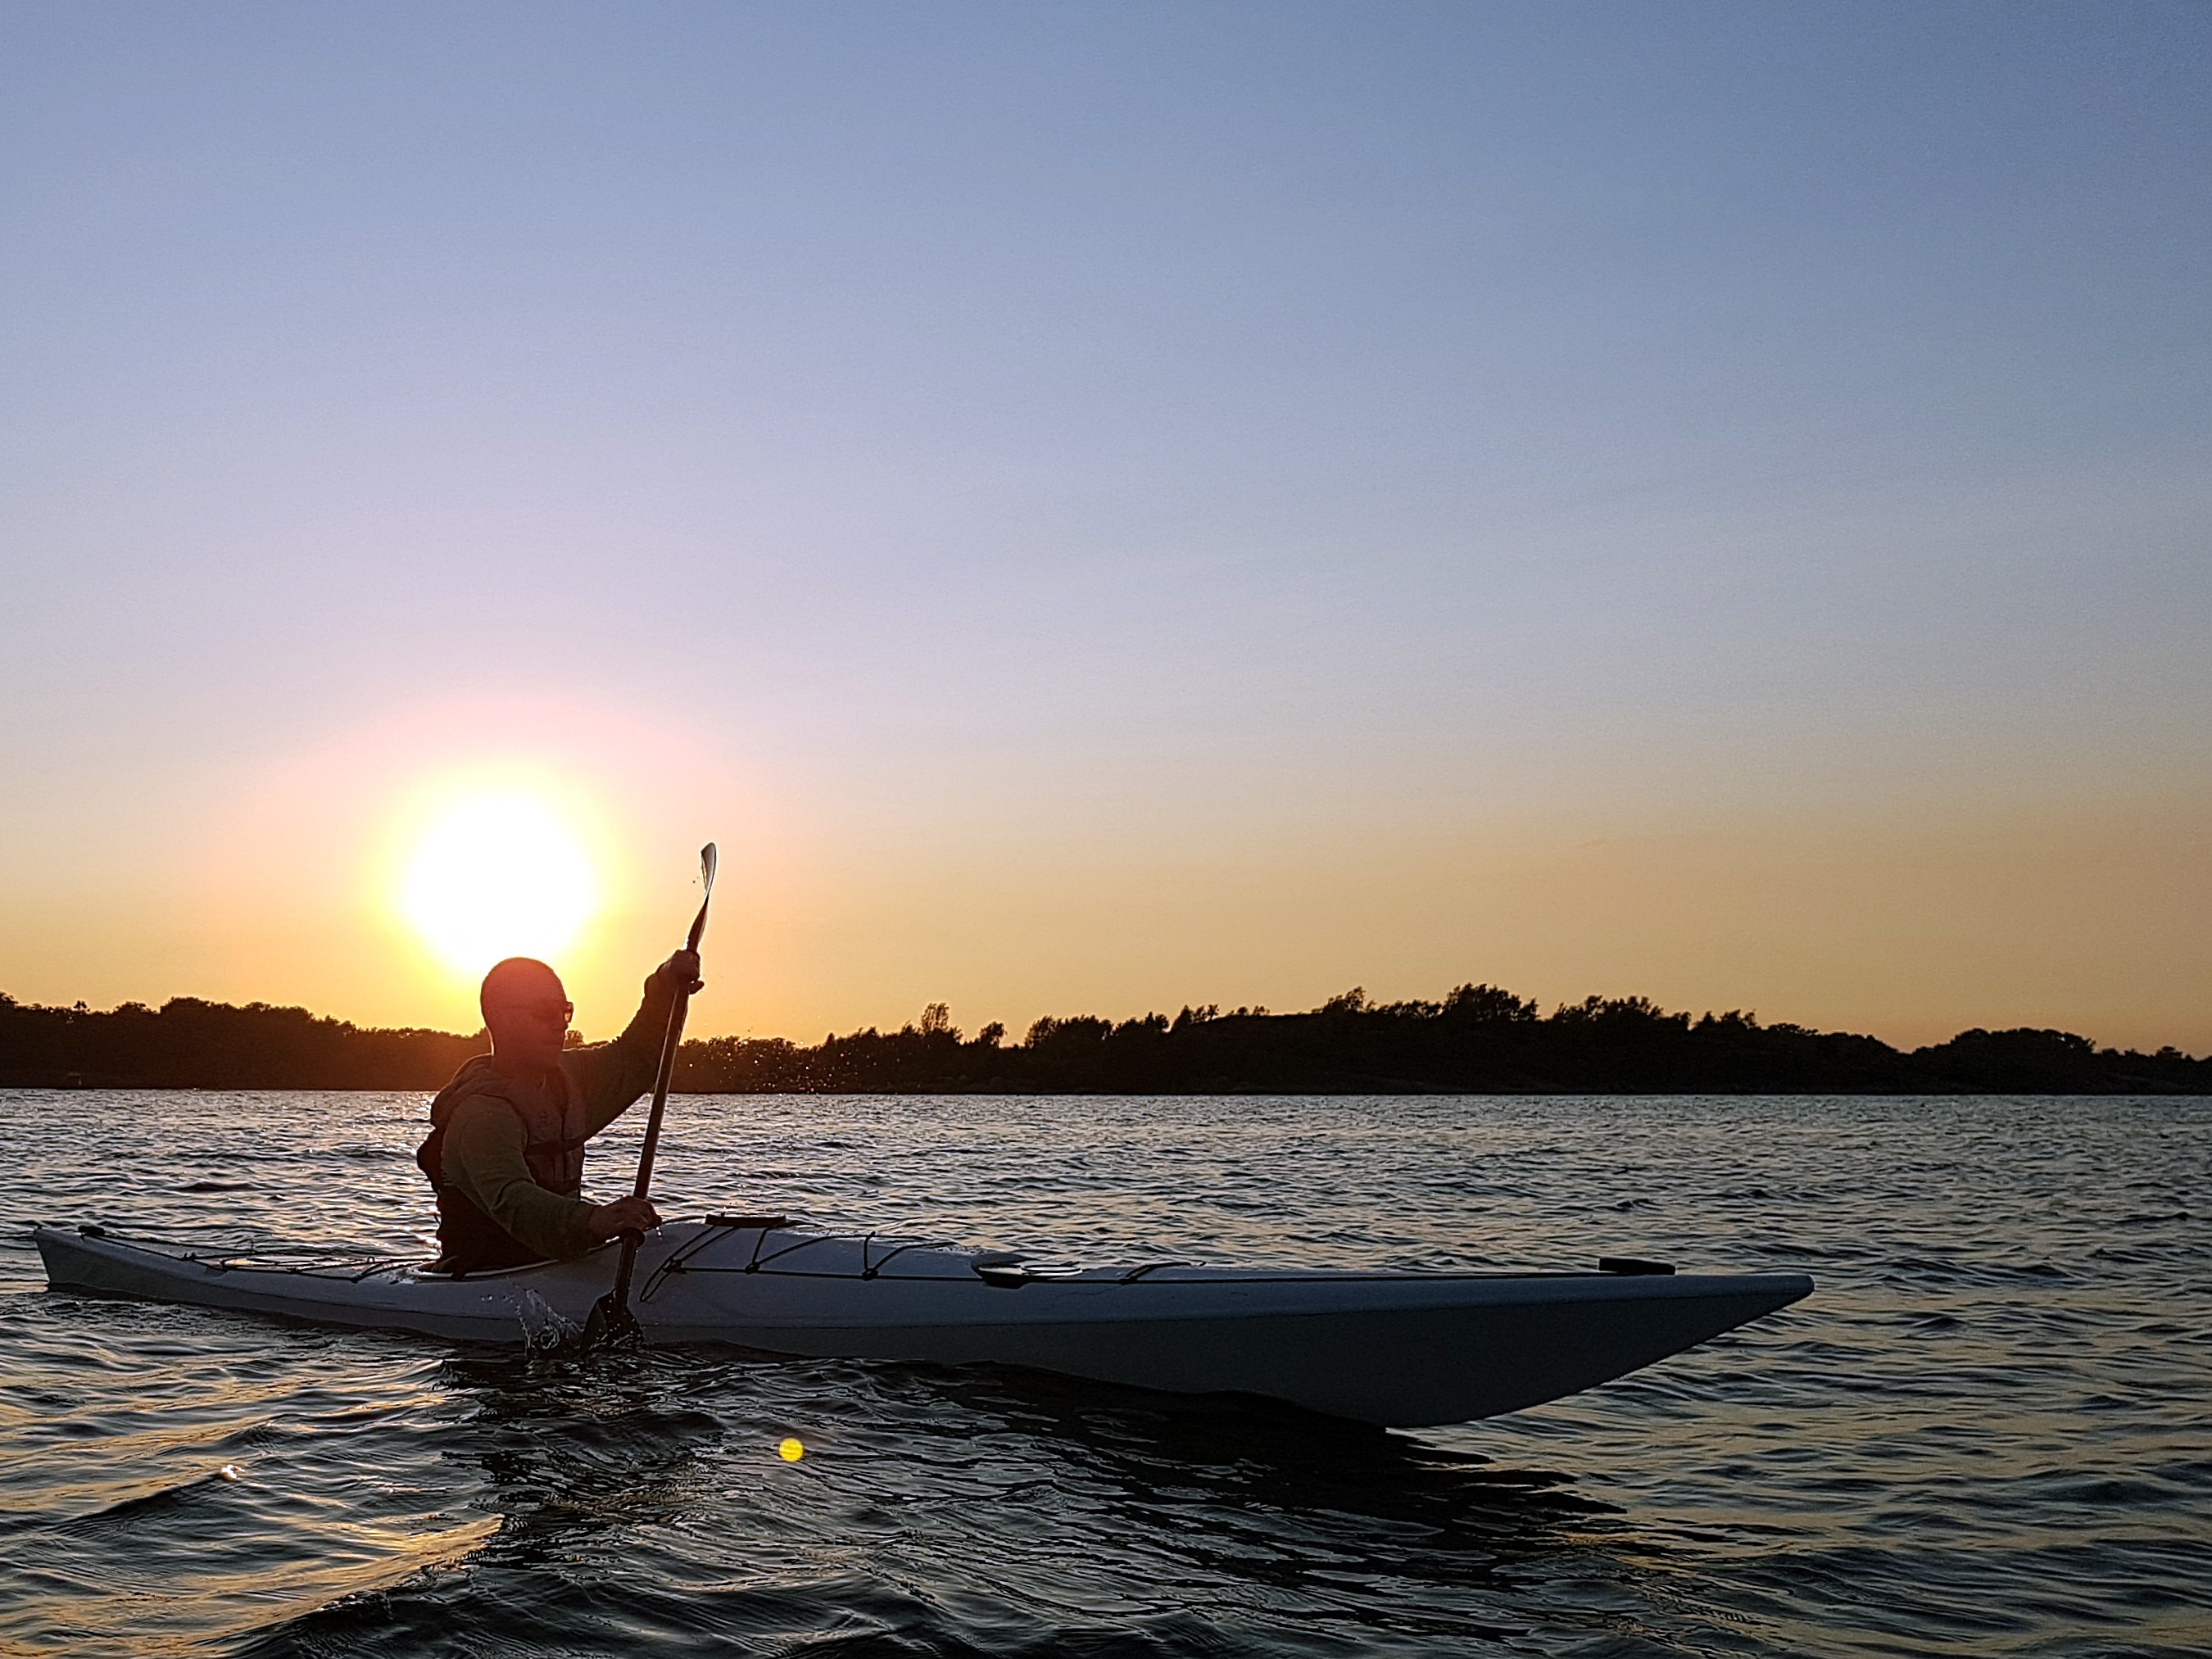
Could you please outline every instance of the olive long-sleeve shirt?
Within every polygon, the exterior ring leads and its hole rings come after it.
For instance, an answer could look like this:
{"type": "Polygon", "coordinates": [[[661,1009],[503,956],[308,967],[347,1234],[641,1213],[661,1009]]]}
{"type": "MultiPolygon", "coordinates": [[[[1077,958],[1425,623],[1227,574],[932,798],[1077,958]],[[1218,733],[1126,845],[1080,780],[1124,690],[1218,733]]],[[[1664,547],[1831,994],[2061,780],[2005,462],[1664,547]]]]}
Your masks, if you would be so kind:
{"type": "Polygon", "coordinates": [[[673,989],[657,976],[647,980],[642,1003],[627,1028],[612,1042],[568,1049],[562,1055],[558,1076],[522,1080],[501,1073],[488,1055],[470,1059],[432,1103],[431,1121],[447,1127],[440,1164],[444,1185],[456,1188],[520,1243],[545,1256],[565,1259],[586,1254],[599,1243],[588,1223],[593,1206],[581,1199],[581,1146],[568,1162],[576,1178],[558,1190],[539,1183],[525,1156],[527,1145],[586,1139],[608,1126],[653,1085],[673,989]]]}

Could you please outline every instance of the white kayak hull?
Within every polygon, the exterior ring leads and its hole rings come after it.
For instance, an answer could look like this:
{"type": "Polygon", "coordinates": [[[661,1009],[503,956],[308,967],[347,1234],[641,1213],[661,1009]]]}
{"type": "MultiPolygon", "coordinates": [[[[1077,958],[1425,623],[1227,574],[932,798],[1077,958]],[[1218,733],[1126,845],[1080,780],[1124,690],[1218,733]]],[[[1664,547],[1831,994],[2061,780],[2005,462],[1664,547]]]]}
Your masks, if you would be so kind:
{"type": "MultiPolygon", "coordinates": [[[[1540,1403],[1607,1382],[1802,1298],[1814,1286],[1805,1275],[1377,1273],[1157,1266],[1055,1273],[952,1248],[755,1225],[682,1221],[658,1229],[640,1251],[633,1310],[650,1342],[726,1343],[784,1355],[1016,1365],[1176,1393],[1249,1393],[1376,1425],[1414,1427],[1469,1420],[1540,1403]]],[[[579,1260],[453,1279],[398,1262],[301,1267],[196,1252],[181,1246],[51,1227],[34,1231],[52,1286],[513,1346],[580,1328],[614,1278],[614,1246],[579,1260]]]]}

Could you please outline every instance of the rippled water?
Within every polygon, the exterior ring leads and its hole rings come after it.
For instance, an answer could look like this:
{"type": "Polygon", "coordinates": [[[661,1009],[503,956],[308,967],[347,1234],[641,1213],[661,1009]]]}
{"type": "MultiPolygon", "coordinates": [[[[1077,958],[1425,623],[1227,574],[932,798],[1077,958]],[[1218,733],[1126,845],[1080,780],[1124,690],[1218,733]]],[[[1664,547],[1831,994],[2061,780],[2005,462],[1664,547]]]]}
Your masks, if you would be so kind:
{"type": "MultiPolygon", "coordinates": [[[[1809,1270],[1820,1285],[1808,1303],[1595,1393],[1489,1423],[1408,1435],[997,1370],[750,1358],[708,1349],[534,1363],[424,1340],[48,1292],[23,1225],[45,1218],[226,1242],[404,1249],[427,1225],[427,1194],[409,1159],[424,1097],[0,1092],[15,1175],[0,1197],[0,1654],[2198,1654],[2212,1649],[2212,1103],[2043,1100],[684,1099],[673,1103],[659,1188],[670,1212],[772,1207],[805,1220],[1079,1255],[1378,1266],[1584,1266],[1601,1250],[1662,1255],[1698,1268],[1809,1270]]],[[[635,1144],[617,1130],[592,1154],[599,1186],[620,1184],[635,1144]]]]}

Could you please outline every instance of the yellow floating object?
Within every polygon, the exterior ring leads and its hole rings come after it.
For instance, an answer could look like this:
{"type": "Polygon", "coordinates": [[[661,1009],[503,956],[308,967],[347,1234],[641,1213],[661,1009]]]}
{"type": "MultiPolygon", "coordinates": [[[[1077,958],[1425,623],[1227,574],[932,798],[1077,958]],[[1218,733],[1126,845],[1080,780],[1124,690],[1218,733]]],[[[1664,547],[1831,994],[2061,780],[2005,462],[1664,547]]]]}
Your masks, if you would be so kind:
{"type": "Polygon", "coordinates": [[[804,1455],[805,1449],[801,1442],[794,1437],[785,1437],[779,1444],[777,1449],[779,1456],[786,1462],[795,1462],[804,1455]]]}

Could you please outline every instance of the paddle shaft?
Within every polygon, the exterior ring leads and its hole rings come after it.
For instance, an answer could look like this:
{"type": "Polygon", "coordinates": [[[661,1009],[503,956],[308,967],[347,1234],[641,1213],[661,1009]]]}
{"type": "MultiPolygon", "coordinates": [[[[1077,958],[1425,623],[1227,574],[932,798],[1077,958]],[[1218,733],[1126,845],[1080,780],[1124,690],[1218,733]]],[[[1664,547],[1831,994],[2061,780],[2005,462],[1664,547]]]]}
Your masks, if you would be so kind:
{"type": "MultiPolygon", "coordinates": [[[[653,1165],[672,1074],[688,1009],[689,989],[679,985],[673,994],[656,1073],[654,1090],[634,1187],[634,1195],[640,1200],[648,1197],[653,1165]]],[[[616,1280],[609,1296],[614,1324],[628,1318],[628,1303],[637,1254],[642,1242],[642,1233],[634,1231],[623,1232],[616,1280]]],[[[711,884],[690,931],[685,949],[695,955],[703,935],[711,896],[711,884]]]]}

